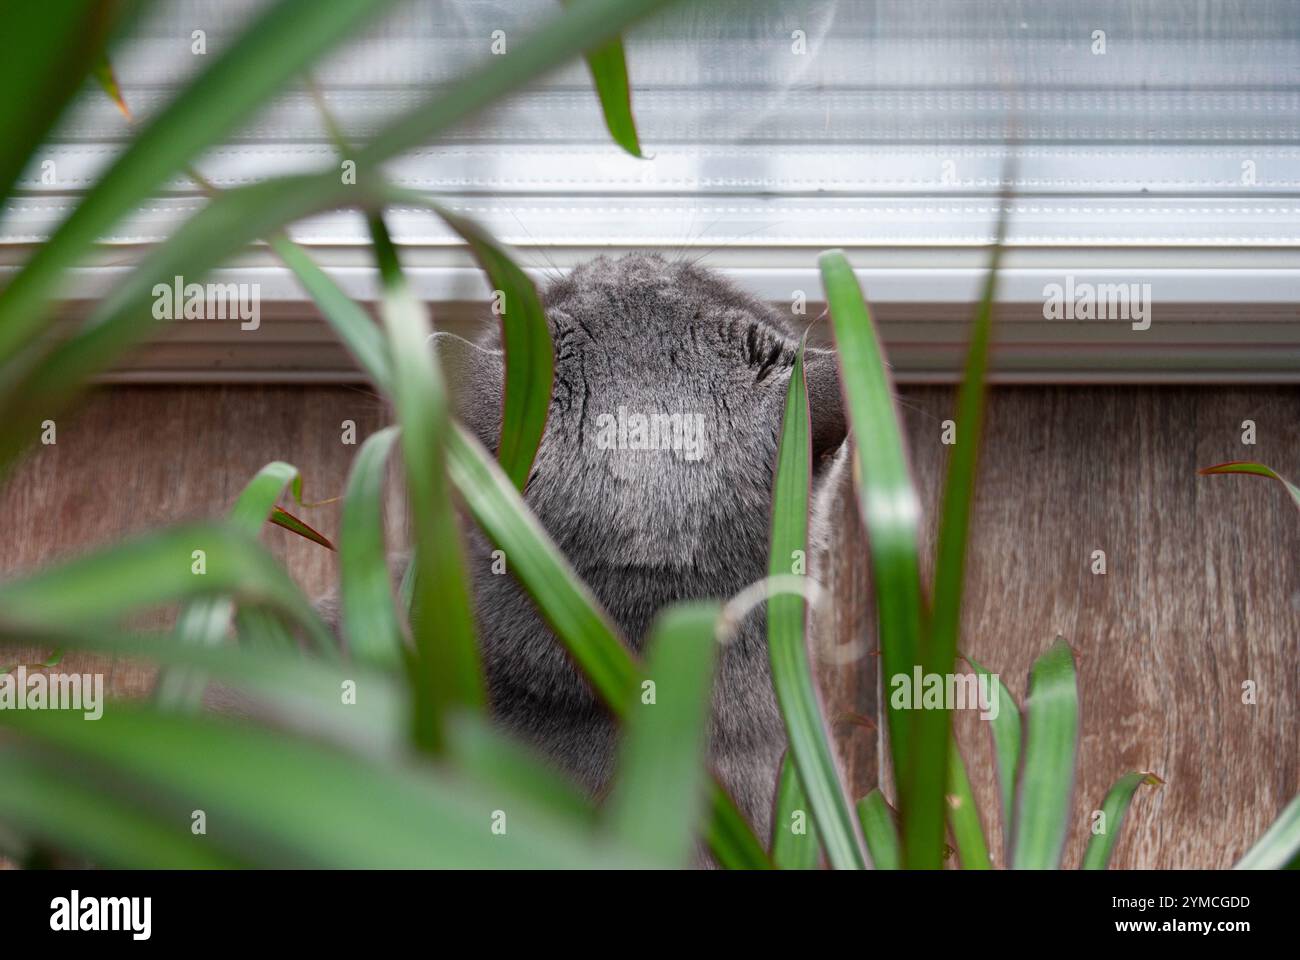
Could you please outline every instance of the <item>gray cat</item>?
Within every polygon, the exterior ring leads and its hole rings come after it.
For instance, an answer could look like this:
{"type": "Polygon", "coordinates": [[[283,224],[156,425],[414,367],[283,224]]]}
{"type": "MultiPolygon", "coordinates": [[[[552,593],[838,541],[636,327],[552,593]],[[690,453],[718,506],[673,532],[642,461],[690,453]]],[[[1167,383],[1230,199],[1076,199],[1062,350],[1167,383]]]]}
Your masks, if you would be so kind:
{"type": "MultiPolygon", "coordinates": [[[[702,267],[640,254],[589,262],[544,289],[543,297],[555,348],[555,376],[549,420],[525,493],[526,502],[635,648],[641,651],[656,612],[677,600],[727,598],[766,575],[773,476],[784,403],[799,337],[779,313],[702,267]]],[[[475,530],[465,543],[474,581],[476,609],[494,715],[514,733],[533,743],[599,797],[613,773],[617,727],[513,578],[491,574],[491,545],[475,530]]],[[[775,778],[785,739],[771,684],[762,610],[747,618],[735,639],[721,651],[713,703],[710,755],[715,770],[762,837],[769,828],[775,778]]],[[[439,350],[453,387],[458,415],[490,450],[497,444],[502,397],[501,356],[491,335],[474,346],[441,337],[439,350]]],[[[806,356],[817,476],[845,438],[845,422],[833,353],[810,349],[806,356]]]]}

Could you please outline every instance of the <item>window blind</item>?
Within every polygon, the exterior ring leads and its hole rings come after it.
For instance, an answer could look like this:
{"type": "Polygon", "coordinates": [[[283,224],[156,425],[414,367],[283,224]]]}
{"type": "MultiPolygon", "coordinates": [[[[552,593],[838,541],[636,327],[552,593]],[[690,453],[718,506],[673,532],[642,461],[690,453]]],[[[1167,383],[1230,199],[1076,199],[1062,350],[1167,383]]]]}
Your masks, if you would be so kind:
{"type": "MultiPolygon", "coordinates": [[[[572,65],[385,168],[398,184],[432,192],[512,245],[539,281],[595,254],[649,248],[716,268],[775,304],[820,299],[816,252],[842,246],[858,269],[902,379],[946,379],[954,374],[1005,188],[1009,190],[1008,253],[1001,289],[999,375],[1006,380],[1286,380],[1300,376],[1300,6],[1286,0],[1099,2],[974,0],[753,2],[680,3],[625,37],[635,113],[648,159],[628,157],[609,141],[583,64],[572,65]],[[1140,330],[1126,317],[1055,316],[1055,293],[1122,286],[1149,298],[1150,324],[1140,330]]],[[[317,70],[313,81],[350,140],[362,143],[394,115],[444,87],[468,66],[527,43],[530,29],[559,8],[553,0],[408,2],[317,70]]],[[[196,322],[141,356],[118,376],[138,379],[351,377],[352,373],[293,281],[264,249],[253,248],[217,278],[259,283],[267,322],[254,336],[228,324],[196,322]]],[[[9,270],[62,219],[130,136],[130,127],[103,94],[89,89],[21,185],[0,223],[0,259],[9,270]]],[[[177,0],[162,5],[114,61],[123,93],[141,124],[227,45],[263,4],[260,0],[177,0]]],[[[340,162],[306,82],[195,164],[219,188],[340,162]]],[[[469,324],[488,291],[454,236],[426,212],[395,208],[389,221],[418,289],[445,325],[469,324]]],[[[181,178],[103,240],[102,256],[75,275],[67,310],[99,295],[205,201],[195,184],[181,178]]],[[[363,221],[339,211],[296,224],[292,231],[354,296],[376,297],[363,221]]]]}

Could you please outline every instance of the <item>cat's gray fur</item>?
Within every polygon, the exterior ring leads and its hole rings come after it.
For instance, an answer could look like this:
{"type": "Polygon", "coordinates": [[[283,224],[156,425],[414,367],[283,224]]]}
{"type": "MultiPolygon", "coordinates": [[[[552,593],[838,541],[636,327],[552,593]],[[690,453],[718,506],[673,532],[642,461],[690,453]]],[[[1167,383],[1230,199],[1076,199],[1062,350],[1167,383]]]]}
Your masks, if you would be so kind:
{"type": "MultiPolygon", "coordinates": [[[[792,326],[776,311],[704,268],[640,254],[590,261],[542,292],[555,348],[555,378],[549,419],[525,493],[526,502],[632,644],[641,651],[656,612],[676,601],[728,597],[767,574],[772,483],[786,392],[799,340],[792,326]],[[706,441],[702,457],[690,461],[681,450],[602,449],[597,440],[600,415],[617,416],[620,406],[630,413],[703,415],[706,441]]],[[[474,582],[476,609],[494,715],[513,732],[532,742],[599,796],[610,780],[616,749],[616,727],[513,577],[492,575],[492,546],[474,529],[465,543],[474,582]]],[[[765,837],[784,734],[771,685],[762,611],[746,619],[734,641],[721,650],[714,696],[710,748],[712,764],[744,812],[765,837]]],[[[472,347],[441,337],[439,350],[455,395],[458,415],[492,450],[501,424],[501,356],[491,335],[472,347]]],[[[816,462],[820,463],[844,441],[845,424],[833,355],[810,349],[806,358],[816,462]]]]}

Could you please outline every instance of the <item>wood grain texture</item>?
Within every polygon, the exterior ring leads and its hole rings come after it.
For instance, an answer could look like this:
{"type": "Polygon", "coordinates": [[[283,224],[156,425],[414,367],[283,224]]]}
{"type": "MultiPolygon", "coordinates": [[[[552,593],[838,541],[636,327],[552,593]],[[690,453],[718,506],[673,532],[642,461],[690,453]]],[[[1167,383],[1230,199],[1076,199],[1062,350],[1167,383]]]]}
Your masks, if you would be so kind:
{"type": "MultiPolygon", "coordinates": [[[[997,389],[991,399],[974,520],[962,643],[1023,698],[1031,661],[1060,633],[1078,657],[1082,702],[1081,771],[1065,865],[1079,864],[1089,820],[1112,781],[1130,769],[1154,770],[1168,782],[1159,790],[1142,789],[1124,828],[1113,863],[1121,867],[1229,866],[1300,789],[1297,724],[1300,699],[1300,514],[1275,484],[1252,477],[1197,477],[1196,468],[1229,459],[1255,458],[1300,478],[1300,391],[1293,388],[1016,388],[997,389]],[[1106,550],[1108,573],[1096,577],[1088,569],[1093,549],[1106,550]],[[1241,422],[1256,421],[1258,445],[1241,445],[1241,422]],[[1257,683],[1258,703],[1241,703],[1241,683],[1257,683]]],[[[341,421],[355,420],[358,443],[389,420],[376,397],[361,389],[313,387],[114,387],[95,392],[76,416],[59,421],[57,445],[34,448],[0,489],[0,575],[5,577],[160,524],[223,513],[258,467],[275,458],[301,468],[309,501],[339,495],[355,448],[341,443],[341,421]]],[[[856,795],[878,782],[881,759],[874,629],[864,536],[843,490],[832,601],[817,617],[833,648],[858,650],[840,664],[821,658],[822,687],[856,795]]],[[[903,392],[905,423],[928,523],[932,523],[947,448],[940,443],[940,424],[951,412],[951,390],[911,387],[903,392]]],[[[991,749],[983,723],[966,714],[957,729],[997,860],[1001,861],[991,749]]],[[[334,555],[276,528],[262,538],[311,594],[323,594],[338,575],[334,555]]],[[[110,665],[112,692],[126,696],[148,691],[149,670],[110,665]]],[[[303,511],[304,518],[332,537],[337,532],[338,504],[303,511]]],[[[397,508],[389,518],[391,536],[405,523],[397,508]]]]}

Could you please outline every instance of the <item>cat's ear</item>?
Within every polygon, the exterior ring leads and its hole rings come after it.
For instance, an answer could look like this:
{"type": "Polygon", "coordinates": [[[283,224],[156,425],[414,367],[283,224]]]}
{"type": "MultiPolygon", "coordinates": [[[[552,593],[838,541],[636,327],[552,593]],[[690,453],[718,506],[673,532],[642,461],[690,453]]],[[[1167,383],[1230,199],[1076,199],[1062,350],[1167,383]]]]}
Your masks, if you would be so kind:
{"type": "Polygon", "coordinates": [[[809,399],[812,450],[814,462],[834,452],[844,441],[848,427],[836,355],[834,350],[805,348],[804,369],[809,399]]]}
{"type": "Polygon", "coordinates": [[[499,443],[504,396],[503,385],[503,353],[491,343],[476,343],[451,333],[437,332],[429,339],[443,372],[455,417],[480,440],[486,449],[495,454],[499,443]]]}

